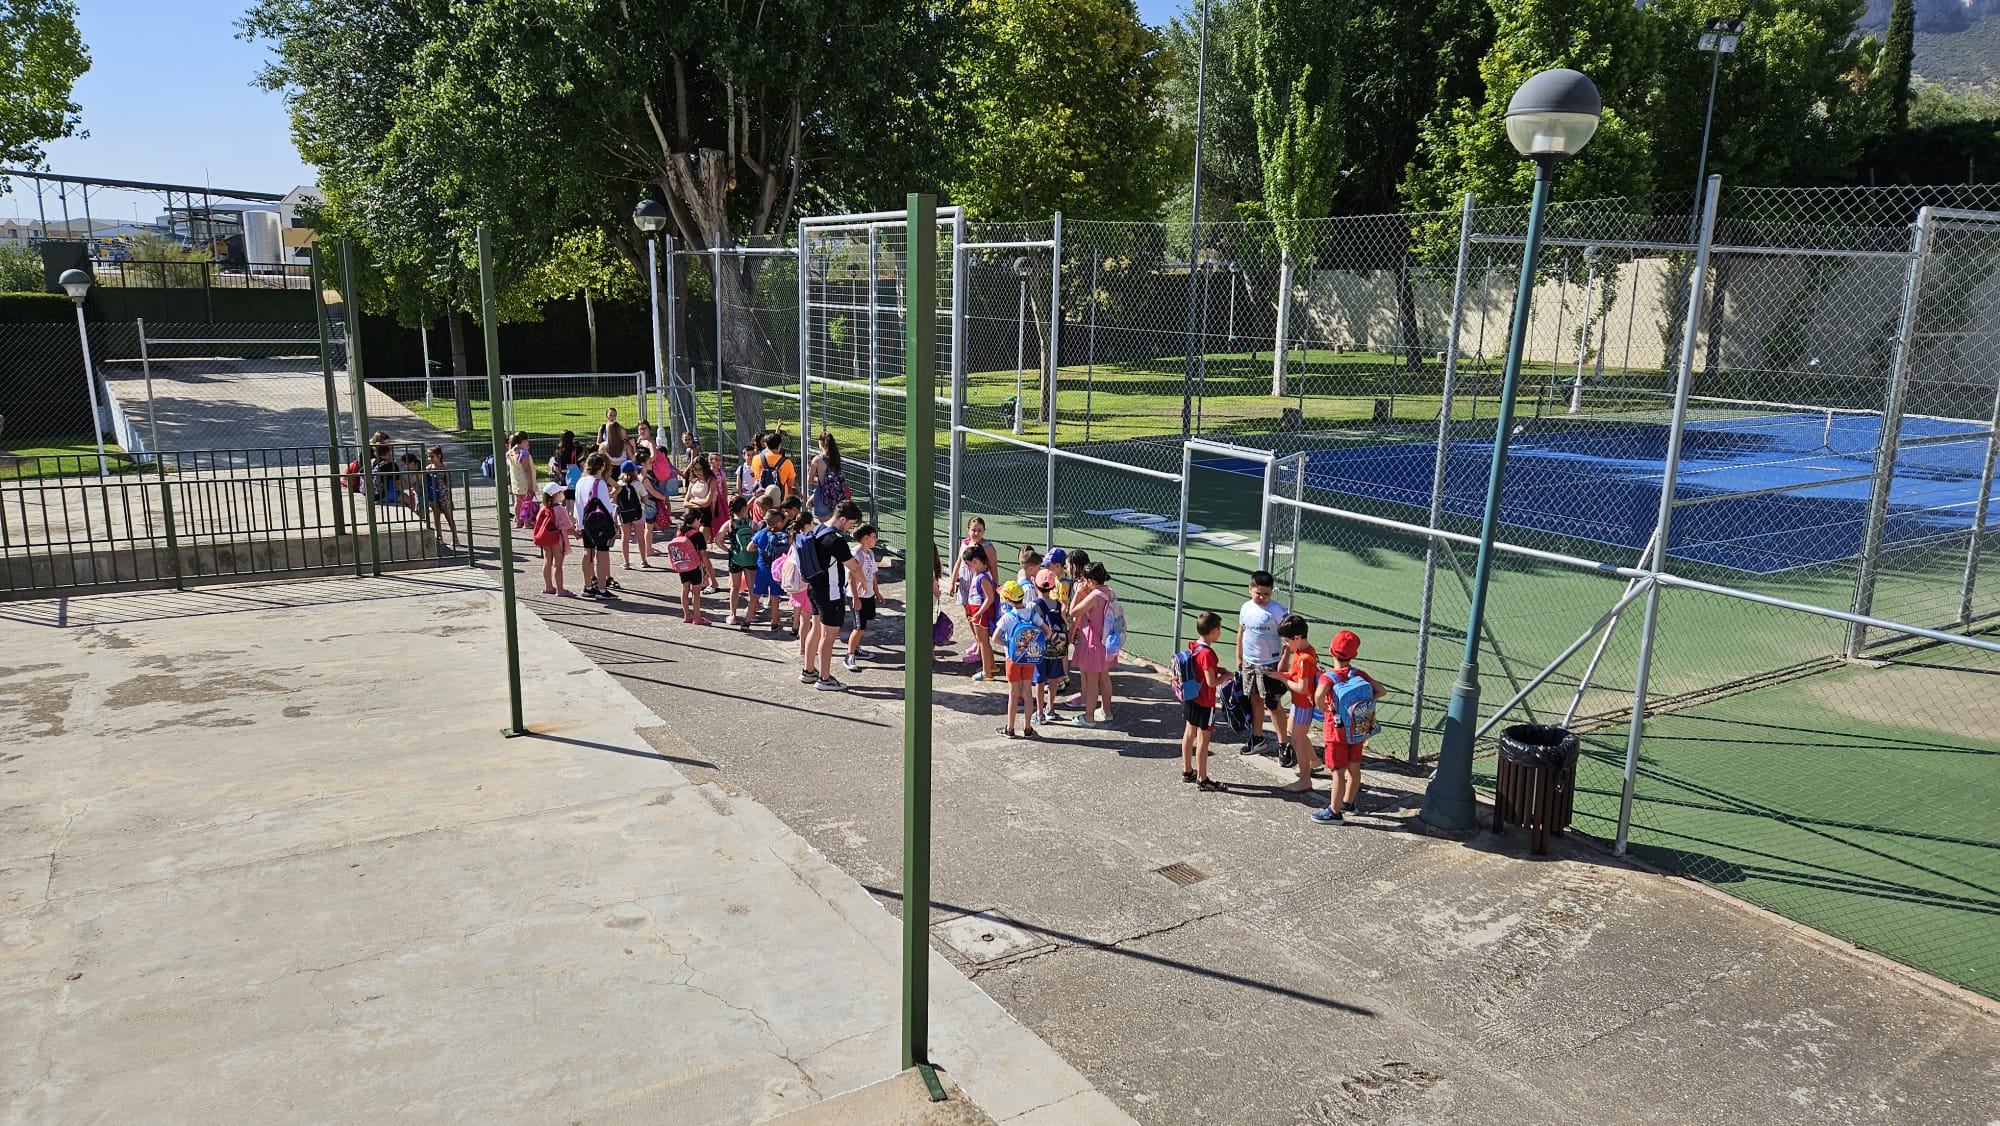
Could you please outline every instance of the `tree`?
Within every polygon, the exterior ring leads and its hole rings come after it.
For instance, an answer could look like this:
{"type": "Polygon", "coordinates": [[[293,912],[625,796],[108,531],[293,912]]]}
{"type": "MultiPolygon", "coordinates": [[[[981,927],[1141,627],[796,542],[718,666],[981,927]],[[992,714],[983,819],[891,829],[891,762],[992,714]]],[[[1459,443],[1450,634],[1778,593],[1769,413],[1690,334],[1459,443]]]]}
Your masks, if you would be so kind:
{"type": "Polygon", "coordinates": [[[970,0],[968,12],[974,34],[963,77],[970,141],[951,195],[972,214],[985,219],[1041,219],[1056,211],[1105,220],[1153,218],[1164,194],[1171,153],[1161,94],[1167,70],[1158,33],[1140,22],[1131,0],[970,0]]]}
{"type": "Polygon", "coordinates": [[[1401,180],[1417,149],[1422,123],[1437,104],[1480,94],[1478,62],[1493,40],[1492,14],[1484,0],[1442,0],[1420,4],[1350,0],[1341,35],[1342,180],[1336,191],[1334,214],[1379,214],[1399,210],[1401,180]]]}
{"type": "Polygon", "coordinates": [[[1282,241],[1289,221],[1330,215],[1338,182],[1343,139],[1338,115],[1341,84],[1339,33],[1346,6],[1338,0],[1255,0],[1255,85],[1253,101],[1262,164],[1266,210],[1279,224],[1282,241]]]}
{"type": "Polygon", "coordinates": [[[1525,79],[1548,68],[1570,67],[1591,76],[1604,100],[1604,113],[1596,134],[1582,154],[1566,163],[1556,183],[1557,194],[1571,198],[1643,195],[1655,186],[1648,109],[1659,58],[1658,22],[1626,0],[1494,0],[1495,39],[1478,66],[1484,94],[1441,102],[1421,127],[1419,150],[1402,184],[1405,201],[1420,209],[1454,209],[1465,191],[1475,191],[1483,204],[1523,203],[1531,192],[1535,169],[1508,142],[1503,121],[1507,103],[1525,79]]]}
{"type": "MultiPolygon", "coordinates": [[[[494,233],[504,283],[532,269],[561,237],[592,228],[641,271],[645,246],[628,219],[637,200],[653,193],[664,200],[679,244],[693,250],[781,241],[802,202],[883,204],[912,184],[934,182],[951,79],[944,64],[961,40],[955,14],[941,5],[873,0],[769,0],[754,6],[707,0],[495,0],[485,4],[353,5],[337,0],[261,0],[244,22],[245,34],[274,40],[279,57],[263,80],[287,92],[300,151],[321,168],[330,221],[364,232],[386,275],[423,279],[448,260],[446,291],[460,308],[469,305],[466,268],[473,224],[485,222],[494,233]]],[[[726,311],[722,350],[740,379],[785,370],[751,320],[761,258],[726,259],[711,282],[726,311]]],[[[735,397],[739,431],[763,425],[758,395],[735,397]]]]}
{"type": "Polygon", "coordinates": [[[0,164],[34,167],[43,161],[46,142],[74,136],[81,119],[79,106],[70,99],[75,81],[89,69],[90,58],[75,24],[75,0],[0,0],[0,164]]]}
{"type": "Polygon", "coordinates": [[[1882,125],[1885,131],[1899,131],[1908,127],[1911,98],[1911,78],[1914,55],[1915,18],[1912,0],[1893,0],[1877,72],[1883,84],[1880,96],[1882,125]]]}
{"type": "Polygon", "coordinates": [[[1657,23],[1661,46],[1657,89],[1648,118],[1659,190],[1694,193],[1711,73],[1716,77],[1715,105],[1707,168],[1730,184],[1782,185],[1836,182],[1848,177],[1868,128],[1858,117],[1864,100],[1851,83],[1862,48],[1853,33],[1860,6],[1851,0],[1733,0],[1727,8],[1713,0],[1659,0],[1647,9],[1657,23]],[[1748,24],[1737,50],[1716,63],[1716,56],[1694,49],[1704,21],[1719,11],[1740,11],[1748,24]]]}

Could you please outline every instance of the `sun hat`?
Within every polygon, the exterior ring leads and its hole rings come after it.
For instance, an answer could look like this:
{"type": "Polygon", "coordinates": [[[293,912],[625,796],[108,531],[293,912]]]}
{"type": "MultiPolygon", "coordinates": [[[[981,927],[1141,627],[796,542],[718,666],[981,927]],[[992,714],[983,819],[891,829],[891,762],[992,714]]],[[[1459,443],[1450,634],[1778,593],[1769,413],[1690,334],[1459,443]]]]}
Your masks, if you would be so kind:
{"type": "Polygon", "coordinates": [[[1024,589],[1017,580],[1009,580],[1001,586],[999,592],[1003,601],[1010,603],[1021,603],[1026,595],[1024,589]]]}
{"type": "Polygon", "coordinates": [[[1344,660],[1352,660],[1358,652],[1360,641],[1357,634],[1348,630],[1341,630],[1333,636],[1328,645],[1329,654],[1344,660]]]}

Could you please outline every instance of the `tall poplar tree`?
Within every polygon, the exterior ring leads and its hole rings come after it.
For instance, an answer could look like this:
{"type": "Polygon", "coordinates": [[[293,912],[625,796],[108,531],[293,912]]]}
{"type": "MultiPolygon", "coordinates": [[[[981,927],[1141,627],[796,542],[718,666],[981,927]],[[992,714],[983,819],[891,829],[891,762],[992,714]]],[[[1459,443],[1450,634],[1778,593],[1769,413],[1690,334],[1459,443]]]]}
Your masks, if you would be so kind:
{"type": "Polygon", "coordinates": [[[1255,0],[1253,113],[1258,133],[1266,209],[1270,218],[1280,222],[1280,238],[1288,238],[1286,221],[1330,216],[1340,182],[1342,135],[1339,113],[1342,88],[1339,35],[1346,12],[1345,0],[1255,0]]]}

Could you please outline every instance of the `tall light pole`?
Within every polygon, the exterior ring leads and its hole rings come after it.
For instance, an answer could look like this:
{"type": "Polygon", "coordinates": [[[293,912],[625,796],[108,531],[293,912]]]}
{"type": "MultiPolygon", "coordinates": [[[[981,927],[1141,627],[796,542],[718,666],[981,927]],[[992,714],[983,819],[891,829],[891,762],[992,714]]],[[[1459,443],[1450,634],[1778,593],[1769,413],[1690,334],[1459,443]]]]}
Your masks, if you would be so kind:
{"type": "Polygon", "coordinates": [[[100,477],[109,475],[102,438],[103,429],[97,400],[96,381],[92,365],[83,305],[92,283],[91,275],[82,270],[73,268],[63,272],[58,282],[74,302],[81,345],[87,396],[90,404],[100,477]]]}
{"type": "MultiPolygon", "coordinates": [[[[645,198],[636,205],[632,217],[635,226],[647,237],[649,290],[655,375],[661,389],[661,400],[663,404],[673,399],[666,357],[662,347],[658,249],[660,232],[668,225],[669,217],[666,208],[657,201],[645,198]]],[[[678,449],[678,430],[686,427],[680,417],[676,400],[671,410],[671,423],[668,417],[668,407],[662,410],[661,427],[668,431],[668,450],[678,449]]]]}
{"type": "Polygon", "coordinates": [[[1198,57],[1194,151],[1194,166],[1191,196],[1190,250],[1189,261],[1189,291],[1182,419],[1184,439],[1193,435],[1192,404],[1197,363],[1205,363],[1205,357],[1198,362],[1196,331],[1197,301],[1194,272],[1200,255],[1200,217],[1206,57],[1209,0],[1199,0],[1198,57]]]}
{"type": "Polygon", "coordinates": [[[1694,212],[1699,216],[1706,179],[1706,161],[1708,153],[1720,62],[1723,55],[1734,53],[1747,26],[1747,19],[1742,14],[1732,17],[1717,17],[1706,20],[1696,48],[1713,54],[1711,80],[1704,122],[1704,130],[1698,164],[1694,212]]]}
{"type": "Polygon", "coordinates": [[[1538,73],[1524,82],[1511,99],[1504,119],[1509,139],[1516,149],[1537,165],[1516,301],[1505,362],[1463,659],[1445,723],[1437,768],[1428,786],[1420,816],[1428,824],[1444,830],[1469,830],[1476,827],[1476,808],[1471,782],[1472,751],[1479,703],[1478,649],[1498,522],[1504,472],[1542,234],[1542,224],[1554,172],[1560,161],[1579,152],[1595,133],[1602,113],[1601,97],[1590,78],[1574,70],[1558,69],[1538,73]]]}

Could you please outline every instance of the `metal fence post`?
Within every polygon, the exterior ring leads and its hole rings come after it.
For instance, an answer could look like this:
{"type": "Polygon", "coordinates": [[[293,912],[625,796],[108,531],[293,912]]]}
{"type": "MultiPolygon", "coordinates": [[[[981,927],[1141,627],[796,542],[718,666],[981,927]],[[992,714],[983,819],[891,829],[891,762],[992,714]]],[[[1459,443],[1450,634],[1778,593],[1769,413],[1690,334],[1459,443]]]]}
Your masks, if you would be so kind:
{"type": "Polygon", "coordinates": [[[1187,527],[1190,510],[1193,446],[1184,442],[1182,452],[1180,505],[1176,533],[1175,573],[1173,615],[1173,645],[1168,657],[1169,662],[1180,651],[1183,639],[1183,620],[1188,532],[1187,527]]]}
{"type": "Polygon", "coordinates": [[[346,534],[345,491],[341,476],[341,450],[337,393],[333,377],[330,337],[325,299],[325,284],[320,269],[320,243],[314,242],[310,263],[310,275],[318,332],[328,435],[329,468],[333,493],[332,505],[336,538],[346,534]]]}
{"type": "MultiPolygon", "coordinates": [[[[1051,299],[1049,345],[1044,359],[1047,370],[1047,393],[1044,404],[1047,426],[1045,521],[1045,551],[1053,551],[1056,519],[1056,494],[1057,394],[1060,372],[1060,333],[1062,321],[1061,294],[1061,271],[1063,215],[1057,210],[1053,217],[1051,264],[1051,299]]],[[[1016,403],[1017,418],[1021,406],[1016,403]]]]}
{"type": "MultiPolygon", "coordinates": [[[[929,584],[914,580],[906,584],[904,687],[904,848],[901,950],[902,960],[902,1064],[905,1069],[926,1063],[928,1043],[931,875],[933,610],[929,584]]],[[[933,195],[910,194],[906,224],[905,360],[905,520],[910,544],[906,569],[912,577],[918,574],[918,544],[934,543],[935,409],[934,383],[935,355],[937,206],[933,195]]]]}
{"type": "Polygon", "coordinates": [[[1979,559],[1986,528],[1986,498],[1990,498],[1996,470],[1996,454],[2000,454],[2000,384],[1997,384],[1989,425],[1978,496],[1982,501],[1975,506],[1966,562],[1961,585],[1960,607],[1955,624],[1968,625],[1973,621],[1973,606],[1979,559]]]}
{"type": "MultiPolygon", "coordinates": [[[[1920,209],[1913,229],[1896,342],[1885,399],[1859,556],[1852,612],[1862,617],[1871,614],[1900,439],[1900,432],[1912,367],[1920,299],[1935,220],[1932,207],[1927,205],[1920,209]]],[[[1867,627],[1857,622],[1849,622],[1842,654],[1851,660],[1865,648],[1867,627]]]]}
{"type": "MultiPolygon", "coordinates": [[[[497,485],[504,475],[496,471],[496,503],[499,565],[509,697],[509,725],[501,730],[504,737],[515,737],[528,733],[524,722],[512,542],[512,514],[507,490],[497,485]]],[[[499,325],[490,236],[483,223],[475,229],[481,294],[481,316],[487,371],[489,397],[499,391],[499,325]]],[[[493,411],[488,413],[494,451],[504,450],[504,425],[493,411]]],[[[468,525],[473,521],[468,509],[468,525]]]]}
{"type": "Polygon", "coordinates": [[[1701,298],[1706,279],[1721,188],[1721,176],[1709,176],[1689,290],[1686,325],[1678,365],[1673,416],[1664,457],[1664,471],[1649,570],[1653,579],[1648,585],[1624,767],[1614,852],[1622,857],[1627,850],[1639,752],[1643,734],[1649,680],[1658,620],[1661,585],[1656,578],[1667,567],[1671,526],[1680,456],[1686,425],[1701,298]]]}
{"type": "Polygon", "coordinates": [[[178,541],[175,512],[171,493],[172,485],[167,476],[164,459],[157,463],[163,515],[170,564],[176,590],[184,589],[183,569],[178,551],[178,541]]]}
{"type": "MultiPolygon", "coordinates": [[[[1302,509],[1294,506],[1292,510],[1293,517],[1291,535],[1292,558],[1288,570],[1289,578],[1287,606],[1295,605],[1297,594],[1301,533],[1302,509]]],[[[1309,453],[1299,453],[1296,458],[1294,502],[1303,502],[1309,453]]]]}
{"type": "MultiPolygon", "coordinates": [[[[370,569],[372,574],[379,577],[382,572],[377,516],[374,500],[372,459],[368,441],[370,423],[366,403],[366,388],[358,297],[352,248],[349,241],[341,240],[341,257],[343,288],[343,311],[345,318],[350,384],[357,450],[368,533],[370,569]]],[[[498,369],[490,353],[486,360],[490,372],[498,369]]],[[[497,412],[490,403],[489,417],[497,412]]]]}
{"type": "Polygon", "coordinates": [[[147,404],[148,441],[151,447],[150,452],[155,459],[159,459],[162,453],[157,432],[157,415],[144,318],[137,318],[136,323],[147,404]]]}
{"type": "Polygon", "coordinates": [[[810,240],[806,231],[802,228],[798,233],[797,267],[798,271],[799,327],[800,361],[797,386],[799,401],[800,451],[806,452],[812,449],[810,387],[809,377],[811,344],[810,285],[810,240]]]}
{"type": "MultiPolygon", "coordinates": [[[[1468,191],[1463,200],[1456,272],[1454,280],[1441,399],[1428,526],[1434,530],[1441,526],[1455,386],[1459,357],[1459,335],[1462,324],[1464,283],[1468,267],[1476,193],[1468,191]]],[[[1407,761],[1414,763],[1419,758],[1428,652],[1434,600],[1437,558],[1441,545],[1436,537],[1427,537],[1418,620],[1407,761]]]]}
{"type": "MultiPolygon", "coordinates": [[[[718,389],[723,385],[724,376],[723,343],[724,322],[722,292],[722,254],[720,246],[713,246],[710,251],[711,259],[711,292],[714,308],[714,350],[713,357],[718,389]]],[[[760,395],[759,413],[762,418],[762,404],[760,395]]]]}
{"type": "Polygon", "coordinates": [[[868,391],[868,450],[869,516],[872,523],[880,524],[878,463],[880,455],[878,435],[879,427],[878,369],[879,365],[879,323],[877,310],[878,284],[878,226],[871,222],[868,227],[867,299],[866,304],[868,347],[867,357],[868,391]]]}
{"type": "MultiPolygon", "coordinates": [[[[966,372],[965,344],[967,336],[966,224],[962,210],[954,218],[952,273],[952,349],[949,388],[949,414],[947,511],[950,524],[946,539],[951,549],[943,560],[951,572],[956,570],[955,547],[962,525],[964,485],[963,474],[964,443],[963,424],[966,372]]],[[[913,396],[935,389],[910,386],[907,392],[913,396]]]]}
{"type": "Polygon", "coordinates": [[[1094,408],[1094,364],[1098,319],[1098,299],[1100,262],[1101,252],[1094,248],[1092,252],[1092,266],[1089,299],[1089,327],[1086,354],[1086,391],[1085,444],[1090,445],[1092,416],[1094,408]]]}

